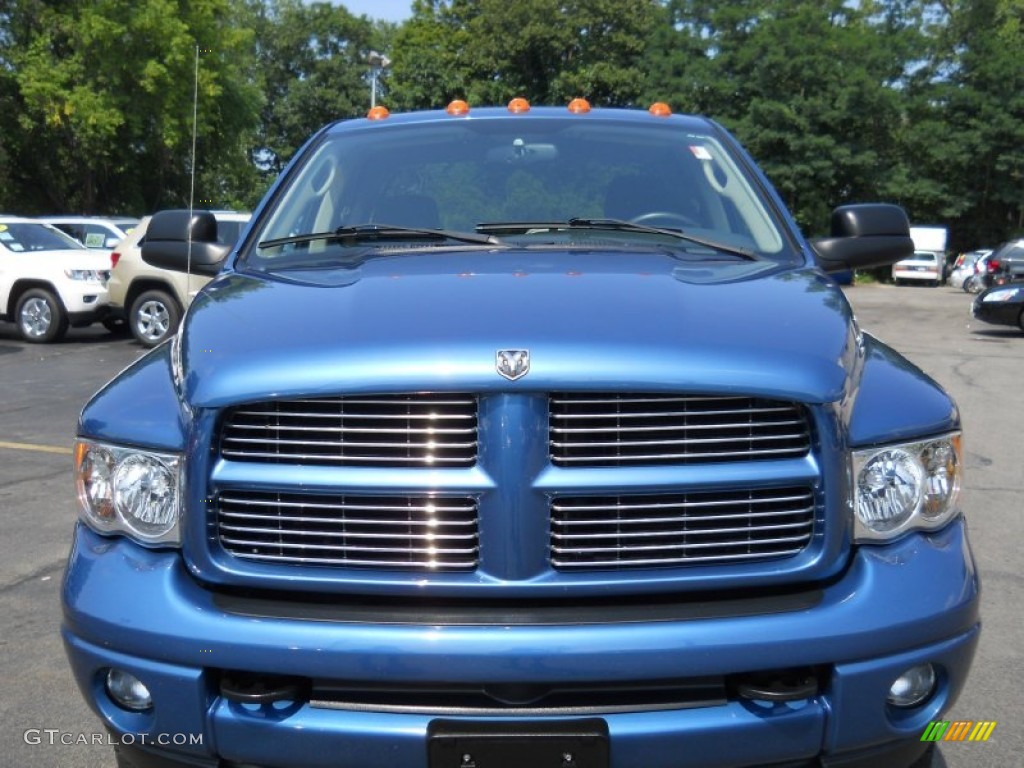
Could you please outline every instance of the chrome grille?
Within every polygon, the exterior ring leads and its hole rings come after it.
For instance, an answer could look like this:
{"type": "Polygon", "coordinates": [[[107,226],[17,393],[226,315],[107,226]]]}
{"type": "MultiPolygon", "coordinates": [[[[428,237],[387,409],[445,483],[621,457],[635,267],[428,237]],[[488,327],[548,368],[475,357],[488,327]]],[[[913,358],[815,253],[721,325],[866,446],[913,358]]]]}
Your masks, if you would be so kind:
{"type": "Polygon", "coordinates": [[[233,490],[223,492],[216,498],[217,526],[220,543],[227,552],[239,558],[279,564],[449,571],[471,570],[476,568],[479,544],[477,506],[474,497],[327,495],[233,490]]]}
{"type": "Polygon", "coordinates": [[[726,564],[742,561],[793,556],[810,543],[814,527],[815,507],[813,490],[808,487],[779,488],[679,493],[671,494],[556,498],[552,501],[550,544],[552,565],[559,569],[592,569],[684,566],[692,564],[726,564]]]}
{"type": "Polygon", "coordinates": [[[320,398],[261,402],[232,408],[226,412],[220,432],[220,452],[225,458],[243,461],[341,466],[450,468],[473,466],[477,456],[477,404],[474,396],[462,394],[409,394],[320,398]]]}
{"type": "Polygon", "coordinates": [[[790,402],[748,397],[687,395],[574,393],[550,396],[550,450],[553,463],[562,466],[614,466],[648,464],[653,465],[751,461],[803,456],[809,452],[811,443],[808,418],[802,406],[790,402]]]}

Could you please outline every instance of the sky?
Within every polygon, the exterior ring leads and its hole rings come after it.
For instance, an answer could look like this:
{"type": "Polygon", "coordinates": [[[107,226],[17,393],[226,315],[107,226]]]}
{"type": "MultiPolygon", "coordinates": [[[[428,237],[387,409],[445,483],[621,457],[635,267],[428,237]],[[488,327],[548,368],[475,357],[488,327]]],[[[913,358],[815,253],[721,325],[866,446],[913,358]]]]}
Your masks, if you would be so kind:
{"type": "Polygon", "coordinates": [[[343,5],[352,14],[356,16],[366,15],[371,18],[394,22],[402,22],[411,16],[411,10],[412,0],[336,0],[336,4],[343,5]]]}

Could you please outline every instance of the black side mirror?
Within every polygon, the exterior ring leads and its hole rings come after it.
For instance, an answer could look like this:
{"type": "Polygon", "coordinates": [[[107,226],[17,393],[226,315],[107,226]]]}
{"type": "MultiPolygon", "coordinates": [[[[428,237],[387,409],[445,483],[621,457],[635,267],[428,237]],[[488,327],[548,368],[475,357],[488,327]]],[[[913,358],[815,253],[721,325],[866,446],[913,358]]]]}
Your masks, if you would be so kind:
{"type": "Polygon", "coordinates": [[[859,204],[838,207],[833,211],[831,219],[831,237],[811,240],[811,245],[815,252],[819,266],[827,272],[887,265],[911,256],[914,250],[913,242],[910,237],[908,217],[901,207],[889,204],[859,204]]]}
{"type": "Polygon", "coordinates": [[[142,246],[142,258],[146,263],[156,267],[181,272],[189,272],[202,275],[213,276],[219,272],[232,246],[217,242],[217,221],[210,211],[192,211],[180,209],[157,212],[150,220],[142,246]]]}

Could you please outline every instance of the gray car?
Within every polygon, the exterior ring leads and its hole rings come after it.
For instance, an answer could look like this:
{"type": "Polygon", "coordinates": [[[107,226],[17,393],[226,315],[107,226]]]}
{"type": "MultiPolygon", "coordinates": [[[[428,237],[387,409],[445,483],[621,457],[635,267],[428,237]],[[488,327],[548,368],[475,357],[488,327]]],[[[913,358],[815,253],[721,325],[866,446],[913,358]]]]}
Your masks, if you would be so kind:
{"type": "Polygon", "coordinates": [[[949,286],[971,292],[973,287],[980,284],[975,278],[984,267],[983,259],[992,253],[992,249],[977,249],[960,255],[957,259],[947,281],[949,286]]]}

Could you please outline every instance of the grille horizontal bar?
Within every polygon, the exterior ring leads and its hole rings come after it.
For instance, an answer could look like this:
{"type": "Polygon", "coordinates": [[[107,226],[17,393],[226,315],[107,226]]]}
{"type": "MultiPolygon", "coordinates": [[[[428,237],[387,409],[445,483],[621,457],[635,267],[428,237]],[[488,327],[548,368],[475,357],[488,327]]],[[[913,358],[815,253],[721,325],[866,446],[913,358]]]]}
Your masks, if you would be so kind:
{"type": "Polygon", "coordinates": [[[806,412],[799,404],[752,397],[684,395],[593,393],[557,393],[551,395],[549,403],[549,439],[552,462],[556,465],[573,467],[738,462],[798,457],[808,454],[811,445],[810,428],[806,412]]]}
{"type": "Polygon", "coordinates": [[[727,563],[786,557],[800,553],[810,542],[814,529],[815,505],[813,489],[807,487],[778,488],[647,495],[554,498],[551,507],[550,551],[552,565],[558,569],[598,569],[639,567],[663,567],[727,563]]]}
{"type": "Polygon", "coordinates": [[[279,564],[412,569],[434,572],[472,570],[477,566],[479,543],[477,502],[467,497],[329,495],[232,490],[216,496],[217,531],[221,547],[238,558],[279,564]]]}
{"type": "Polygon", "coordinates": [[[220,453],[225,458],[251,462],[372,467],[419,467],[436,468],[469,467],[476,462],[478,447],[477,401],[471,394],[424,394],[360,396],[270,401],[235,407],[226,411],[220,430],[220,453]]]}
{"type": "Polygon", "coordinates": [[[628,682],[531,684],[527,683],[462,684],[447,682],[396,685],[313,679],[309,705],[315,708],[356,711],[447,716],[574,716],[669,710],[725,705],[728,701],[725,677],[708,677],[701,678],[628,682]]]}

